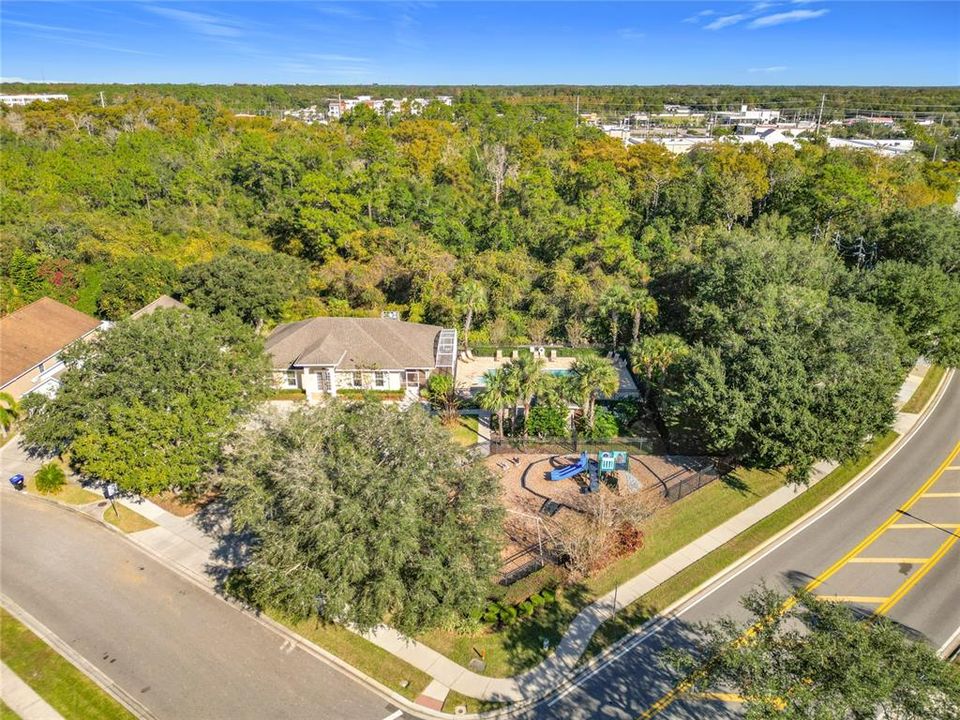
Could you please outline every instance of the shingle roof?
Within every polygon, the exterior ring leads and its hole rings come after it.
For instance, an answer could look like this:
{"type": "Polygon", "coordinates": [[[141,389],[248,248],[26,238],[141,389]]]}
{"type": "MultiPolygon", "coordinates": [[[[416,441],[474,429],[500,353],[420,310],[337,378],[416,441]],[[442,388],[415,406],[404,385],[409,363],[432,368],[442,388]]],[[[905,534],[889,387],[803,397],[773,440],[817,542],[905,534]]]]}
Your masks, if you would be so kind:
{"type": "Polygon", "coordinates": [[[98,327],[102,323],[96,319],[48,297],[44,297],[0,319],[0,386],[5,385],[74,341],[98,327]]]}
{"type": "Polygon", "coordinates": [[[157,299],[140,309],[131,314],[130,318],[135,319],[150,314],[158,309],[169,309],[173,308],[180,309],[187,309],[186,305],[167,295],[161,295],[157,299]]]}
{"type": "Polygon", "coordinates": [[[435,346],[442,327],[380,318],[318,317],[292,323],[282,324],[271,333],[266,342],[266,349],[273,359],[273,367],[278,368],[308,365],[333,366],[339,369],[384,369],[433,368],[435,364],[435,346]]]}

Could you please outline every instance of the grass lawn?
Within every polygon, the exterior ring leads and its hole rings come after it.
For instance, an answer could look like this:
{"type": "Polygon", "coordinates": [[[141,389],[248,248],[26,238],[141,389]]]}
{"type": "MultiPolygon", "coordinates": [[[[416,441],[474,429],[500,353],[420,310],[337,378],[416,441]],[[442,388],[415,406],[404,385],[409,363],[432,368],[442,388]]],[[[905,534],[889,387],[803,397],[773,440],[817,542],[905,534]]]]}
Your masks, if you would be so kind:
{"type": "Polygon", "coordinates": [[[937,365],[932,365],[911,397],[901,409],[901,412],[910,413],[918,413],[922,411],[938,386],[947,369],[937,365]]]}
{"type": "Polygon", "coordinates": [[[468,713],[477,713],[487,711],[491,711],[503,707],[502,703],[482,701],[461,694],[453,690],[450,690],[444,702],[442,709],[443,712],[453,714],[457,706],[465,706],[468,713]]]}
{"type": "Polygon", "coordinates": [[[448,427],[452,435],[455,442],[465,447],[469,447],[477,443],[478,439],[478,420],[477,416],[467,415],[459,417],[457,423],[448,427]]]}
{"type": "Polygon", "coordinates": [[[25,485],[28,492],[50,498],[65,503],[73,505],[82,505],[102,499],[100,495],[83,488],[77,483],[68,479],[65,485],[61,487],[58,492],[46,494],[39,492],[36,486],[35,477],[31,476],[26,480],[25,485]]]}
{"type": "Polygon", "coordinates": [[[890,432],[868,444],[861,458],[844,463],[812,487],[776,511],[643,596],[601,626],[591,640],[580,662],[595,655],[687,594],[800,518],[841,489],[890,446],[898,436],[896,432],[890,432]]]}
{"type": "MultiPolygon", "coordinates": [[[[0,657],[7,666],[67,720],[133,720],[134,716],[85,675],[13,617],[0,609],[0,657]]],[[[4,711],[3,718],[9,717],[4,711]]]]}
{"type": "Polygon", "coordinates": [[[155,523],[132,510],[120,504],[114,504],[114,507],[109,507],[104,511],[103,520],[126,533],[132,533],[156,527],[155,523]]]}
{"type": "Polygon", "coordinates": [[[268,615],[277,621],[335,655],[408,699],[413,700],[425,689],[431,678],[426,674],[356,634],[337,625],[319,622],[314,619],[299,620],[290,618],[279,612],[269,611],[268,615]],[[406,687],[401,686],[401,680],[408,683],[406,687]]]}
{"type": "Polygon", "coordinates": [[[739,469],[724,478],[719,479],[675,503],[658,510],[643,526],[645,544],[642,549],[615,562],[586,583],[591,595],[600,596],[655,564],[755,503],[783,485],[784,479],[782,473],[739,469]]]}
{"type": "Polygon", "coordinates": [[[484,675],[499,677],[513,676],[540,663],[557,644],[571,621],[582,608],[621,583],[661,560],[781,486],[784,478],[778,473],[739,470],[722,481],[718,480],[658,512],[644,527],[646,543],[643,549],[614,563],[582,585],[563,587],[557,604],[541,610],[532,618],[495,631],[486,628],[472,636],[438,629],[416,638],[465,667],[471,659],[485,655],[486,668],[484,675]],[[549,648],[543,648],[543,639],[549,640],[549,648]]]}
{"type": "Polygon", "coordinates": [[[0,720],[20,720],[20,716],[19,716],[12,710],[0,699],[0,720]]]}

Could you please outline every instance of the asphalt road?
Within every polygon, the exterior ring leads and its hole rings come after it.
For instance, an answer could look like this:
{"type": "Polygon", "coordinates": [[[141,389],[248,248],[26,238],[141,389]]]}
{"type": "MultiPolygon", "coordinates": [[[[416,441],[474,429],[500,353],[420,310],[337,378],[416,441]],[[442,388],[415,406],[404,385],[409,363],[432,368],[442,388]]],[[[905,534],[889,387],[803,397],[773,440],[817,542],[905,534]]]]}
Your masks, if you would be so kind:
{"type": "MultiPolygon", "coordinates": [[[[658,660],[666,647],[688,647],[696,632],[694,624],[724,615],[746,617],[737,600],[760,582],[788,591],[821,576],[865,539],[875,536],[871,544],[861,549],[855,562],[846,562],[815,590],[818,594],[870,598],[848,604],[865,612],[873,612],[907,583],[916,583],[885,613],[909,633],[940,648],[960,626],[960,604],[956,600],[960,579],[960,542],[956,542],[960,527],[939,529],[925,524],[960,524],[960,496],[947,496],[960,492],[960,454],[948,464],[956,468],[943,471],[908,510],[914,517],[899,517],[894,524],[919,526],[875,532],[933,476],[960,441],[960,379],[954,377],[933,413],[892,458],[864,484],[810,524],[803,526],[754,562],[722,578],[687,603],[656,632],[633,638],[625,650],[561,697],[529,711],[530,718],[616,718],[635,720],[675,685],[677,678],[663,669],[658,660]],[[924,571],[925,560],[946,547],[940,560],[924,571]]],[[[657,718],[719,718],[738,715],[738,705],[682,699],[661,710],[657,718]]]]}
{"type": "Polygon", "coordinates": [[[300,720],[381,720],[397,709],[378,695],[226,603],[175,574],[88,518],[5,491],[0,498],[0,589],[162,720],[290,718],[300,720]]]}

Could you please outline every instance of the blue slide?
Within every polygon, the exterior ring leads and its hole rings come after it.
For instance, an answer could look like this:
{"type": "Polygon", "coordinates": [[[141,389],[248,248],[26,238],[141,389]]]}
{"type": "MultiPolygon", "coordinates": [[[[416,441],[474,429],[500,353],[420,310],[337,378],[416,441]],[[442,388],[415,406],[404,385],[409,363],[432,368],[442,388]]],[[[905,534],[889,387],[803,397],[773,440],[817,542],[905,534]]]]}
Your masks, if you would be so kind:
{"type": "Polygon", "coordinates": [[[577,463],[571,465],[567,465],[550,471],[548,480],[555,481],[571,478],[587,470],[588,466],[588,457],[586,452],[582,452],[580,458],[577,463]]]}

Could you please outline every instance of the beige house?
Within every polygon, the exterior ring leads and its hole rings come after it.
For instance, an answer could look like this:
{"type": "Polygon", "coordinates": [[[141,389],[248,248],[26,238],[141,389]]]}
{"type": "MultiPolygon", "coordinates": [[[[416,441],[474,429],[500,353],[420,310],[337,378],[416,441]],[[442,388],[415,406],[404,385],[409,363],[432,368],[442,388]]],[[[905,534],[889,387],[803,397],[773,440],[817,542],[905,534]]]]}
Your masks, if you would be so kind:
{"type": "Polygon", "coordinates": [[[31,392],[55,393],[59,384],[57,377],[65,368],[59,357],[60,352],[70,344],[93,335],[102,325],[101,321],[50,298],[44,297],[0,319],[0,391],[10,393],[16,400],[31,392]]]}
{"type": "Polygon", "coordinates": [[[403,391],[406,397],[418,397],[420,388],[432,372],[439,371],[454,374],[456,369],[457,330],[387,318],[318,317],[278,326],[267,339],[266,348],[273,362],[275,384],[281,389],[302,389],[311,401],[330,395],[334,396],[342,389],[363,389],[403,391]]]}

